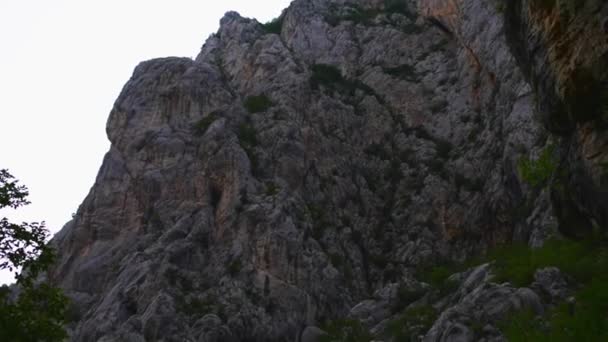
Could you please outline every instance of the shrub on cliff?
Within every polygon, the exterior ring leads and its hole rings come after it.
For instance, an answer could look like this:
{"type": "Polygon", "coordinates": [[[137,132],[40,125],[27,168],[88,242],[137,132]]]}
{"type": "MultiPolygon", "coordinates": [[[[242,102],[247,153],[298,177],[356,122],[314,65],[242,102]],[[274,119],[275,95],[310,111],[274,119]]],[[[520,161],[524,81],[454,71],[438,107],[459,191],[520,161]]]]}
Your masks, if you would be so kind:
{"type": "Polygon", "coordinates": [[[265,111],[272,106],[272,101],[264,94],[254,96],[249,96],[245,99],[244,106],[251,114],[265,111]]]}
{"type": "Polygon", "coordinates": [[[283,23],[283,17],[278,17],[266,23],[262,24],[261,24],[263,29],[266,33],[279,34],[280,34],[282,29],[283,23]]]}
{"type": "Polygon", "coordinates": [[[518,166],[519,171],[522,178],[524,180],[534,187],[541,186],[547,183],[556,169],[557,165],[554,155],[554,151],[555,149],[553,145],[549,145],[541,152],[540,156],[536,159],[524,158],[520,159],[518,166]]]}
{"type": "Polygon", "coordinates": [[[528,285],[532,279],[535,270],[542,267],[555,266],[575,280],[578,288],[573,300],[563,302],[552,308],[541,317],[535,317],[531,311],[523,311],[515,314],[501,327],[508,341],[608,341],[608,320],[605,315],[608,310],[608,276],[605,271],[608,267],[608,248],[606,238],[596,237],[587,241],[573,241],[567,240],[551,241],[538,250],[531,250],[523,245],[515,253],[513,250],[496,254],[503,259],[497,259],[498,272],[496,281],[511,280],[517,285],[528,285]]]}

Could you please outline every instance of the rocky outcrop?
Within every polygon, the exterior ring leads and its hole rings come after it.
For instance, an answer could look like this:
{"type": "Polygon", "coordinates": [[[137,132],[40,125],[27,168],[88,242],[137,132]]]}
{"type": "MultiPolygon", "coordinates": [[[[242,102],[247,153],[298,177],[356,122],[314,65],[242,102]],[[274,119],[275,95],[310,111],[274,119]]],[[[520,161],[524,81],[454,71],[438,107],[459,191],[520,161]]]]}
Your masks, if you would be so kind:
{"type": "Polygon", "coordinates": [[[399,284],[394,283],[376,292],[373,296],[354,307],[348,315],[350,319],[361,321],[373,334],[383,341],[402,341],[406,340],[435,341],[507,341],[500,330],[500,324],[517,312],[527,310],[542,316],[548,309],[566,300],[573,292],[572,285],[556,267],[549,267],[537,270],[529,287],[517,287],[507,282],[495,282],[492,263],[485,263],[462,272],[453,274],[438,288],[410,279],[399,284]],[[428,314],[428,322],[416,319],[428,314]],[[419,326],[424,322],[429,326],[419,326]]]}
{"type": "MultiPolygon", "coordinates": [[[[571,93],[566,82],[557,95],[548,93],[549,85],[537,80],[550,70],[535,68],[529,52],[539,40],[515,46],[533,19],[522,15],[522,1],[504,7],[501,2],[466,0],[379,1],[295,0],[272,27],[230,12],[222,18],[219,31],[207,40],[196,59],[168,58],[141,62],[122,91],[108,119],[107,133],[112,144],[92,189],[75,216],[54,239],[60,258],[48,276],[73,299],[70,333],[73,341],[312,341],[324,333],[315,327],[338,317],[355,317],[373,328],[394,313],[391,293],[402,284],[425,288],[413,275],[420,266],[467,259],[501,243],[515,240],[538,246],[556,229],[555,214],[583,206],[600,221],[603,203],[584,204],[577,196],[570,207],[525,182],[518,171],[520,158],[537,155],[553,138],[536,118],[561,95],[571,93]],[[535,108],[535,95],[540,98],[540,113],[535,108]]],[[[543,310],[534,291],[489,283],[484,275],[475,285],[464,285],[441,306],[443,312],[425,339],[446,340],[457,327],[462,340],[469,340],[464,316],[474,313],[490,320],[524,304],[543,310]]],[[[584,136],[586,122],[576,129],[579,152],[568,149],[564,156],[580,159],[599,148],[604,135],[593,130],[584,136]]],[[[572,182],[598,179],[584,176],[572,182]]]]}
{"type": "Polygon", "coordinates": [[[539,117],[549,131],[560,136],[560,168],[562,172],[555,177],[552,187],[552,197],[560,223],[560,230],[567,235],[577,237],[588,235],[594,224],[605,227],[608,222],[608,189],[607,185],[608,139],[606,128],[608,121],[608,34],[607,28],[608,4],[602,1],[539,1],[519,0],[506,2],[507,37],[520,67],[533,87],[537,98],[539,117]]]}

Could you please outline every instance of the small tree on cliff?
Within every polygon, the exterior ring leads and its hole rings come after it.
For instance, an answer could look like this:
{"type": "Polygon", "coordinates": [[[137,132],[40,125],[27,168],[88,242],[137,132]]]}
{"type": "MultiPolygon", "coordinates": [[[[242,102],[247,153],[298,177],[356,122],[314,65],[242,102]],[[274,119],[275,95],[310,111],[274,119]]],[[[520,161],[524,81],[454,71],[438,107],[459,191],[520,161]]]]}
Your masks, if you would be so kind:
{"type": "MultiPolygon", "coordinates": [[[[39,276],[52,264],[54,257],[53,250],[45,243],[49,233],[43,223],[25,223],[18,224],[12,223],[3,216],[0,220],[0,269],[15,272],[16,280],[16,287],[12,288],[5,286],[0,287],[0,341],[62,341],[68,336],[62,326],[67,306],[67,299],[59,289],[39,280],[39,276]]],[[[29,203],[26,198],[28,194],[27,187],[18,184],[17,180],[5,169],[0,169],[0,209],[9,208],[15,209],[29,203]]]]}

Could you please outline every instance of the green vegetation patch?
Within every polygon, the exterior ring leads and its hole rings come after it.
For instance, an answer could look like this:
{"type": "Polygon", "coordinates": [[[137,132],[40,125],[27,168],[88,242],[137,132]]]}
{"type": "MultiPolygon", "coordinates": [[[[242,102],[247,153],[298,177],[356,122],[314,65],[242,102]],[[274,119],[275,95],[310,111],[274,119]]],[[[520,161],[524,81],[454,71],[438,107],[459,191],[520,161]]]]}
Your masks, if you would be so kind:
{"type": "Polygon", "coordinates": [[[189,316],[202,316],[208,313],[216,311],[215,305],[206,299],[201,299],[195,297],[188,299],[183,296],[175,296],[177,310],[184,313],[189,316]]]}
{"type": "Polygon", "coordinates": [[[229,263],[227,268],[230,275],[234,277],[235,276],[239,274],[242,268],[242,263],[240,259],[236,259],[229,263]]]}
{"type": "Polygon", "coordinates": [[[323,330],[327,332],[327,334],[320,337],[319,342],[368,342],[373,340],[373,336],[369,332],[358,320],[343,319],[330,322],[323,327],[323,330]]]}
{"type": "Polygon", "coordinates": [[[416,74],[415,68],[408,64],[403,64],[398,66],[392,67],[387,67],[383,68],[383,72],[392,76],[399,79],[412,82],[416,82],[420,79],[416,74]]]}
{"type": "Polygon", "coordinates": [[[459,284],[457,280],[450,279],[450,276],[456,273],[464,271],[467,267],[468,264],[450,264],[448,265],[442,265],[420,270],[418,272],[418,278],[428,284],[433,288],[437,290],[440,296],[447,295],[458,287],[459,284]]]}
{"type": "Polygon", "coordinates": [[[384,4],[385,12],[393,14],[395,13],[404,15],[411,19],[416,19],[416,14],[410,10],[407,4],[407,0],[384,0],[384,4]]]}
{"type": "Polygon", "coordinates": [[[580,288],[575,294],[575,301],[562,303],[548,312],[543,317],[534,317],[533,313],[529,311],[518,312],[502,325],[501,328],[509,341],[608,341],[608,275],[606,271],[608,267],[608,250],[605,239],[595,239],[591,241],[553,241],[547,244],[541,249],[528,252],[522,250],[514,256],[509,257],[502,267],[501,277],[515,277],[519,283],[530,282],[533,269],[548,266],[555,266],[578,281],[580,288]]]}
{"type": "Polygon", "coordinates": [[[608,249],[603,238],[596,238],[592,240],[577,241],[564,239],[548,240],[543,247],[533,249],[524,244],[513,244],[497,247],[482,258],[476,258],[460,264],[443,265],[418,270],[418,278],[436,288],[444,286],[450,275],[463,271],[471,267],[488,262],[493,262],[492,272],[494,276],[493,281],[498,283],[509,282],[518,287],[526,286],[532,283],[535,271],[540,268],[555,266],[578,281],[583,283],[588,281],[603,267],[608,267],[608,249]]]}
{"type": "Polygon", "coordinates": [[[318,241],[321,240],[324,234],[327,227],[331,226],[331,223],[328,218],[326,213],[323,209],[323,206],[316,204],[308,204],[306,207],[312,226],[312,237],[318,241]]]}
{"type": "Polygon", "coordinates": [[[216,121],[219,117],[217,113],[213,112],[204,117],[195,124],[193,130],[194,128],[194,133],[198,136],[202,136],[207,130],[212,123],[216,121]]]}
{"type": "Polygon", "coordinates": [[[386,145],[379,143],[372,143],[364,149],[364,153],[368,154],[368,155],[377,157],[381,160],[390,160],[392,156],[391,155],[390,151],[386,145]]]}
{"type": "Polygon", "coordinates": [[[554,7],[555,7],[556,3],[556,0],[530,0],[530,5],[535,9],[545,10],[549,10],[554,7]]]}
{"type": "Polygon", "coordinates": [[[331,65],[323,64],[316,64],[311,67],[312,74],[310,80],[311,86],[316,89],[320,85],[324,85],[329,86],[338,83],[343,83],[346,81],[343,77],[340,71],[337,67],[331,65]]]}
{"type": "Polygon", "coordinates": [[[280,189],[274,182],[267,182],[266,185],[266,195],[269,196],[274,196],[279,193],[280,189]]]}
{"type": "Polygon", "coordinates": [[[441,158],[442,159],[448,159],[450,153],[453,148],[453,146],[450,141],[444,140],[439,140],[435,141],[436,146],[435,146],[437,154],[437,156],[441,158]]]}
{"type": "Polygon", "coordinates": [[[265,111],[270,108],[273,104],[271,100],[264,94],[254,96],[249,96],[245,99],[244,106],[251,114],[265,111]]]}
{"type": "Polygon", "coordinates": [[[255,129],[250,123],[241,123],[238,128],[238,137],[241,144],[244,148],[252,148],[258,145],[258,142],[255,129]]]}
{"type": "Polygon", "coordinates": [[[459,173],[454,173],[454,183],[458,189],[463,188],[468,191],[473,192],[482,192],[484,185],[483,179],[472,179],[467,177],[463,174],[459,173]]]}
{"type": "Polygon", "coordinates": [[[337,14],[338,9],[334,8],[325,18],[326,22],[335,27],[342,21],[351,21],[357,24],[370,25],[372,21],[380,12],[376,10],[365,9],[359,6],[352,5],[339,9],[342,13],[337,14]]]}
{"type": "Polygon", "coordinates": [[[366,25],[370,25],[373,19],[378,15],[378,11],[373,10],[369,10],[358,7],[353,7],[351,11],[349,11],[346,15],[342,17],[342,21],[343,20],[351,21],[355,23],[360,23],[366,25]]]}
{"type": "MultiPolygon", "coordinates": [[[[56,263],[56,257],[55,250],[48,244],[49,232],[43,223],[32,222],[12,223],[5,217],[0,217],[0,271],[15,273],[16,286],[12,289],[5,285],[0,286],[0,341],[65,341],[68,336],[64,327],[67,319],[78,319],[78,314],[70,309],[69,299],[63,294],[62,290],[46,282],[41,275],[45,274],[49,268],[56,263]]],[[[30,203],[27,199],[29,193],[26,187],[20,184],[16,178],[5,169],[0,169],[0,209],[10,208],[15,209],[30,203]]]]}
{"type": "MultiPolygon", "coordinates": [[[[493,262],[493,281],[497,283],[508,282],[518,287],[527,286],[533,282],[535,272],[539,269],[547,267],[557,267],[577,283],[579,289],[575,294],[575,301],[561,304],[551,309],[543,316],[536,317],[532,311],[517,312],[500,326],[508,341],[608,341],[608,256],[608,242],[604,236],[597,236],[579,241],[567,240],[548,240],[543,247],[534,249],[522,244],[515,244],[496,248],[484,257],[461,264],[434,267],[417,273],[419,278],[446,295],[454,290],[450,282],[450,275],[461,272],[469,267],[489,261],[493,262]]],[[[392,335],[407,341],[407,337],[410,332],[406,328],[410,319],[407,314],[389,326],[392,335]]]]}
{"type": "Polygon", "coordinates": [[[396,301],[392,307],[392,312],[398,312],[406,308],[407,306],[421,298],[427,291],[424,288],[420,287],[413,288],[405,285],[401,283],[398,289],[396,301]]]}
{"type": "Polygon", "coordinates": [[[554,173],[557,167],[557,162],[554,154],[555,149],[554,145],[548,145],[541,153],[539,157],[535,160],[524,157],[521,158],[518,164],[518,169],[521,176],[524,181],[528,182],[531,186],[536,187],[545,185],[554,173]]]}
{"type": "Polygon", "coordinates": [[[608,245],[605,237],[598,236],[580,241],[566,240],[553,240],[546,242],[542,248],[532,249],[525,245],[512,245],[496,249],[488,255],[487,260],[495,260],[493,271],[495,275],[494,282],[508,281],[517,286],[527,286],[533,281],[534,274],[538,269],[551,266],[556,267],[576,281],[579,286],[574,303],[563,303],[552,309],[542,317],[535,317],[529,310],[516,313],[500,327],[509,341],[601,341],[608,340],[608,275],[608,245]]]}
{"type": "Polygon", "coordinates": [[[409,308],[401,315],[396,319],[390,322],[388,325],[386,333],[393,338],[394,341],[418,341],[418,336],[425,334],[431,327],[438,316],[437,310],[430,306],[426,305],[409,308]]]}
{"type": "Polygon", "coordinates": [[[351,5],[341,8],[334,7],[332,11],[327,15],[325,19],[330,25],[335,27],[342,21],[352,21],[353,23],[365,25],[372,25],[375,18],[382,13],[389,14],[400,14],[405,16],[412,20],[416,19],[417,15],[409,9],[406,0],[384,0],[384,10],[376,9],[370,9],[355,5],[351,5]]]}
{"type": "Polygon", "coordinates": [[[601,171],[600,180],[600,185],[603,187],[607,187],[608,185],[608,162],[604,162],[600,164],[601,171]]]}
{"type": "Polygon", "coordinates": [[[488,256],[495,261],[496,281],[510,281],[517,286],[525,286],[531,282],[535,271],[539,268],[554,266],[582,283],[586,283],[595,277],[605,276],[605,272],[608,268],[608,250],[602,238],[593,240],[578,241],[568,240],[553,240],[546,242],[542,248],[532,249],[524,245],[514,245],[497,249],[488,256]]]}
{"type": "Polygon", "coordinates": [[[238,130],[237,134],[239,142],[247,154],[250,161],[252,170],[254,171],[258,169],[258,160],[254,150],[254,148],[258,145],[258,141],[256,131],[253,125],[247,122],[243,122],[238,126],[238,130]]]}
{"type": "Polygon", "coordinates": [[[381,104],[384,100],[369,86],[358,80],[351,80],[344,78],[339,69],[334,66],[325,64],[314,64],[311,68],[310,86],[314,89],[319,89],[321,85],[329,89],[341,92],[348,95],[353,96],[358,89],[369,95],[375,96],[381,104]]]}
{"type": "Polygon", "coordinates": [[[278,17],[266,23],[262,24],[261,25],[263,29],[266,33],[273,34],[280,34],[282,29],[283,23],[283,17],[278,17]]]}

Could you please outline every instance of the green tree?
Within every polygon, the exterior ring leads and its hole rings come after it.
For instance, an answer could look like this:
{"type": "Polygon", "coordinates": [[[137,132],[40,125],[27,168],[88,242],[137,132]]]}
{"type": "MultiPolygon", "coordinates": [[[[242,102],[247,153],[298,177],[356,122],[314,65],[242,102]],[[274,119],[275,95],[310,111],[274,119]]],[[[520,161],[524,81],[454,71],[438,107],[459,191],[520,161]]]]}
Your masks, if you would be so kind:
{"type": "MultiPolygon", "coordinates": [[[[0,270],[8,270],[15,273],[16,281],[16,286],[12,289],[6,286],[0,287],[0,341],[62,341],[66,339],[67,335],[63,327],[64,319],[67,307],[67,298],[62,294],[61,290],[41,280],[41,275],[53,262],[55,256],[50,246],[46,243],[49,233],[43,222],[24,223],[18,224],[12,223],[4,216],[0,221],[0,270]]],[[[28,191],[26,187],[18,184],[17,180],[5,169],[0,169],[0,209],[9,208],[16,209],[29,203],[27,199],[28,191]]]]}

